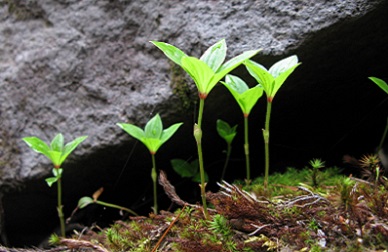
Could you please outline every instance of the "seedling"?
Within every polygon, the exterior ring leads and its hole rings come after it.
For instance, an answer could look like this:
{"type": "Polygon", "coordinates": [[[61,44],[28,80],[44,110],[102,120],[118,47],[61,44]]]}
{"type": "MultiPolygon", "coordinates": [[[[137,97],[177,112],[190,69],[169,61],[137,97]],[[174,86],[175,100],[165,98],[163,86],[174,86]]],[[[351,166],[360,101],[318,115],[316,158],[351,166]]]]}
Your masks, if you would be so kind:
{"type": "Polygon", "coordinates": [[[153,181],[154,212],[156,215],[158,211],[157,196],[157,172],[156,168],[155,155],[157,151],[165,142],[171,138],[171,137],[183,123],[177,123],[164,130],[163,131],[163,126],[162,121],[158,113],[153,118],[149,120],[145,126],[144,130],[132,124],[120,123],[116,124],[120,127],[130,135],[136,139],[142,142],[148,149],[151,155],[152,161],[152,166],[151,177],[153,181]]]}
{"type": "Polygon", "coordinates": [[[222,82],[228,89],[231,93],[239,105],[242,111],[244,118],[244,149],[246,160],[246,178],[249,183],[250,179],[250,162],[249,153],[248,122],[248,118],[253,106],[257,103],[258,99],[262,96],[263,92],[263,88],[259,85],[257,85],[253,88],[249,89],[248,85],[241,79],[239,77],[231,75],[227,75],[224,82],[222,82]]]}
{"type": "Polygon", "coordinates": [[[257,54],[260,50],[255,50],[247,51],[231,59],[223,64],[226,57],[227,46],[225,40],[224,38],[207,49],[203,55],[199,59],[194,57],[188,56],[181,50],[174,46],[163,42],[150,41],[156,46],[171,60],[183,68],[191,77],[194,81],[198,89],[199,101],[198,121],[194,126],[194,135],[197,145],[199,163],[201,179],[201,195],[205,218],[209,220],[209,215],[207,209],[205,190],[205,178],[202,149],[202,119],[204,107],[204,102],[208,95],[217,83],[227,74],[248,59],[257,54]]]}
{"type": "Polygon", "coordinates": [[[53,139],[50,144],[50,146],[43,141],[37,137],[26,137],[22,139],[24,140],[31,149],[46,156],[53,163],[54,167],[52,170],[54,177],[47,178],[46,182],[50,188],[57,181],[57,194],[58,202],[57,206],[58,216],[60,220],[61,236],[65,237],[65,224],[63,211],[62,198],[62,194],[61,181],[63,170],[61,167],[62,164],[74,149],[82,142],[88,137],[86,136],[79,137],[72,141],[64,145],[64,138],[62,134],[57,134],[53,139]]]}
{"type": "Polygon", "coordinates": [[[232,142],[237,133],[236,131],[237,125],[236,125],[232,127],[226,122],[220,119],[218,119],[216,125],[217,123],[217,131],[220,136],[224,139],[227,145],[226,156],[226,157],[221,177],[221,181],[223,180],[225,175],[226,169],[228,165],[231,153],[232,147],[232,142]]]}
{"type": "MultiPolygon", "coordinates": [[[[198,159],[196,159],[191,162],[186,161],[182,159],[172,159],[170,162],[175,172],[179,174],[182,178],[191,178],[192,181],[200,183],[201,181],[198,163],[198,159]]],[[[208,179],[208,176],[206,172],[205,173],[205,180],[207,183],[208,179]]]]}
{"type": "Polygon", "coordinates": [[[279,89],[288,77],[301,63],[298,63],[298,59],[296,55],[294,55],[277,62],[268,70],[263,66],[253,61],[249,60],[246,61],[245,64],[249,72],[263,88],[266,94],[267,98],[267,109],[266,114],[265,129],[263,130],[263,134],[265,146],[265,167],[264,188],[267,189],[268,185],[269,163],[269,133],[270,117],[273,99],[279,89]]]}
{"type": "Polygon", "coordinates": [[[311,173],[312,171],[311,175],[313,186],[316,187],[318,186],[318,177],[319,169],[323,168],[325,166],[325,162],[320,159],[313,159],[308,163],[310,164],[312,168],[311,173]]]}
{"type": "MultiPolygon", "coordinates": [[[[376,84],[384,91],[388,94],[388,85],[384,80],[374,77],[369,77],[369,79],[373,81],[376,84]]],[[[377,151],[378,153],[381,149],[387,135],[388,129],[388,116],[387,118],[387,123],[384,131],[383,134],[382,138],[378,147],[377,151]]]]}
{"type": "Polygon", "coordinates": [[[81,209],[91,204],[98,204],[104,206],[118,209],[121,211],[125,211],[136,216],[138,216],[138,214],[132,210],[115,204],[109,203],[102,201],[98,200],[99,196],[102,194],[103,190],[102,186],[101,188],[94,193],[92,197],[90,197],[86,196],[81,198],[78,202],[77,208],[73,211],[73,215],[74,214],[76,210],[81,209]]]}

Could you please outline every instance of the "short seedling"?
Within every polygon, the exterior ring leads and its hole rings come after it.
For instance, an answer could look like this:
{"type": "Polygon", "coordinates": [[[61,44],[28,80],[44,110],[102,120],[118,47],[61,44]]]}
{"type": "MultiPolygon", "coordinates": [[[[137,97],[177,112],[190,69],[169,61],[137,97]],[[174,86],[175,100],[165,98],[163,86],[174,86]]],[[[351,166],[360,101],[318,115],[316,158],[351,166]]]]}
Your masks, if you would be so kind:
{"type": "Polygon", "coordinates": [[[23,139],[31,149],[46,156],[53,163],[54,167],[52,171],[54,176],[46,179],[47,184],[51,187],[57,181],[57,194],[58,202],[57,207],[58,215],[60,220],[61,236],[65,237],[65,224],[63,211],[62,198],[62,192],[61,181],[63,170],[61,167],[62,164],[73,150],[82,142],[88,137],[86,136],[79,137],[72,141],[64,145],[64,138],[62,134],[57,134],[53,139],[50,144],[50,146],[40,139],[36,137],[27,137],[23,138],[23,139]]]}
{"type": "Polygon", "coordinates": [[[91,204],[98,204],[104,206],[118,209],[121,211],[125,211],[136,216],[138,216],[138,214],[132,210],[115,204],[109,203],[102,201],[98,200],[99,196],[102,194],[103,190],[103,188],[101,188],[95,192],[92,197],[90,197],[86,196],[81,198],[78,202],[77,208],[73,211],[73,215],[77,209],[81,209],[91,204]]]}
{"type": "Polygon", "coordinates": [[[224,139],[227,145],[226,156],[226,157],[221,177],[221,181],[223,180],[226,172],[226,169],[228,165],[231,153],[232,147],[232,142],[235,137],[237,133],[236,131],[237,125],[236,125],[232,127],[226,122],[220,119],[216,121],[217,127],[217,131],[220,136],[224,139]]]}
{"type": "MultiPolygon", "coordinates": [[[[369,79],[373,81],[376,84],[384,91],[388,94],[388,84],[384,81],[381,79],[374,77],[369,77],[369,79]]],[[[387,123],[382,137],[379,145],[377,151],[378,152],[380,151],[382,147],[384,142],[387,135],[388,129],[388,116],[387,118],[387,123]]]]}
{"type": "MultiPolygon", "coordinates": [[[[172,159],[170,162],[175,172],[179,174],[182,178],[191,178],[192,181],[200,183],[201,181],[199,170],[198,159],[196,159],[191,162],[186,161],[182,159],[172,159]]],[[[205,180],[207,183],[208,179],[208,176],[206,172],[205,173],[205,180]]]]}
{"type": "Polygon", "coordinates": [[[165,142],[171,138],[171,137],[183,123],[177,123],[164,130],[163,131],[163,126],[162,121],[158,113],[145,125],[144,131],[140,128],[132,124],[120,123],[116,124],[120,127],[130,135],[143,143],[148,149],[151,155],[152,159],[152,166],[151,177],[153,181],[154,212],[156,215],[158,211],[157,196],[157,172],[156,168],[155,155],[157,151],[165,142]]]}
{"type": "Polygon", "coordinates": [[[300,64],[296,55],[294,55],[277,62],[268,70],[263,66],[253,61],[249,60],[246,61],[245,64],[249,72],[263,88],[266,94],[267,98],[267,107],[265,125],[265,129],[263,130],[263,134],[265,146],[265,170],[264,185],[265,191],[268,187],[269,161],[269,134],[270,117],[273,99],[279,89],[288,77],[300,64]]]}
{"type": "Polygon", "coordinates": [[[231,59],[223,64],[226,57],[227,46],[225,40],[223,39],[207,49],[203,55],[199,59],[194,57],[188,56],[182,51],[174,46],[163,42],[150,41],[156,46],[171,60],[183,68],[191,77],[194,81],[198,89],[198,93],[200,101],[198,115],[198,121],[194,126],[194,135],[197,145],[199,163],[201,178],[201,195],[205,218],[209,220],[209,215],[207,209],[205,190],[205,178],[202,149],[202,119],[204,107],[204,102],[208,95],[217,83],[227,74],[246,60],[257,54],[260,50],[247,51],[231,59]]]}
{"type": "Polygon", "coordinates": [[[236,76],[231,75],[227,75],[224,82],[222,82],[228,89],[231,93],[239,105],[242,111],[244,118],[244,150],[246,158],[246,177],[248,184],[251,178],[250,175],[250,162],[249,153],[248,122],[248,118],[251,111],[254,106],[263,93],[263,89],[260,85],[256,85],[256,86],[250,89],[246,83],[243,80],[236,76]]]}
{"type": "Polygon", "coordinates": [[[320,159],[313,159],[308,163],[312,166],[311,175],[313,187],[317,187],[318,185],[318,177],[319,169],[323,168],[325,166],[325,162],[320,159]]]}

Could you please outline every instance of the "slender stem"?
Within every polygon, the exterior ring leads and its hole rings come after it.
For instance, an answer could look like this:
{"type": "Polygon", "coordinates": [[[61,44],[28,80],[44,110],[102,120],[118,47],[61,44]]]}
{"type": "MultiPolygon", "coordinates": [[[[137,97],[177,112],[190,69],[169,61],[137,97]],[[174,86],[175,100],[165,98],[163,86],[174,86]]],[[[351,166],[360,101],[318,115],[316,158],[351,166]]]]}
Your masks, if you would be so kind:
{"type": "Polygon", "coordinates": [[[153,182],[153,189],[154,207],[154,214],[157,214],[158,210],[157,197],[157,174],[156,169],[155,154],[153,153],[151,153],[152,161],[152,168],[151,175],[153,182]]]}
{"type": "Polygon", "coordinates": [[[227,166],[228,166],[229,161],[232,147],[231,148],[231,143],[229,142],[227,142],[227,150],[226,157],[222,173],[221,180],[221,181],[224,180],[225,175],[227,166]]]}
{"type": "Polygon", "coordinates": [[[209,216],[207,208],[206,197],[206,193],[205,186],[206,188],[205,177],[203,158],[202,145],[201,140],[202,142],[202,131],[201,127],[202,123],[202,117],[204,108],[204,104],[205,98],[200,98],[199,110],[198,119],[198,123],[194,125],[194,136],[196,140],[197,144],[198,156],[200,172],[201,182],[201,186],[200,184],[201,190],[201,195],[204,212],[205,218],[209,220],[209,216]]]}
{"type": "Polygon", "coordinates": [[[138,214],[132,210],[124,207],[109,203],[97,200],[96,199],[95,203],[105,206],[118,209],[121,210],[123,210],[132,214],[136,216],[138,216],[138,214]]]}
{"type": "MultiPolygon", "coordinates": [[[[60,220],[60,224],[61,236],[64,237],[65,237],[65,223],[63,211],[62,198],[61,182],[61,178],[60,177],[57,181],[57,207],[58,215],[60,220]]],[[[57,169],[56,167],[55,169],[57,169]]]]}
{"type": "Polygon", "coordinates": [[[248,125],[248,114],[244,114],[244,149],[246,160],[246,177],[248,184],[250,180],[251,179],[250,174],[250,163],[249,150],[248,125]]]}
{"type": "Polygon", "coordinates": [[[388,116],[387,119],[387,123],[385,129],[383,133],[383,135],[381,139],[380,144],[379,144],[377,152],[379,152],[381,149],[385,139],[387,135],[388,129],[388,116]]]}
{"type": "Polygon", "coordinates": [[[269,167],[269,132],[270,118],[272,102],[268,100],[267,105],[266,117],[265,126],[265,130],[264,128],[263,134],[265,145],[265,168],[264,185],[264,189],[267,190],[268,186],[269,167]]]}

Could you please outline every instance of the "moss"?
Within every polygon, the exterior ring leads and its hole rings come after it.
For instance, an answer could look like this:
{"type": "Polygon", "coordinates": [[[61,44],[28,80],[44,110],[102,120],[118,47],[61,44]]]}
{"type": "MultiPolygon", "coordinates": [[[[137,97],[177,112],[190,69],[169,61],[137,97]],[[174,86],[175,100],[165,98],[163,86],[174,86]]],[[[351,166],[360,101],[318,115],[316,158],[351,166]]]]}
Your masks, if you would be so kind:
{"type": "Polygon", "coordinates": [[[181,103],[181,106],[180,106],[183,110],[183,112],[191,112],[195,106],[196,102],[195,92],[193,92],[193,91],[188,84],[185,71],[179,66],[174,63],[171,63],[170,67],[171,77],[171,83],[170,85],[173,91],[173,94],[177,96],[181,103]]]}

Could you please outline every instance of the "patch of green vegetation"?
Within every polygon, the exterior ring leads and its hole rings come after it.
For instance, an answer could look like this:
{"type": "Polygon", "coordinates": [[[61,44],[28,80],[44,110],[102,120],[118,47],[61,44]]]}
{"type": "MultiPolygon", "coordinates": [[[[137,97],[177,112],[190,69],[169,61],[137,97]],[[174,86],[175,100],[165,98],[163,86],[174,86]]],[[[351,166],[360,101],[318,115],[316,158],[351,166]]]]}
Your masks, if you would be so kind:
{"type": "Polygon", "coordinates": [[[173,94],[177,96],[180,100],[181,104],[180,108],[182,108],[184,112],[192,112],[196,104],[196,92],[193,92],[188,84],[187,85],[186,73],[181,67],[175,64],[171,63],[170,62],[171,83],[170,85],[173,91],[173,94]]]}

